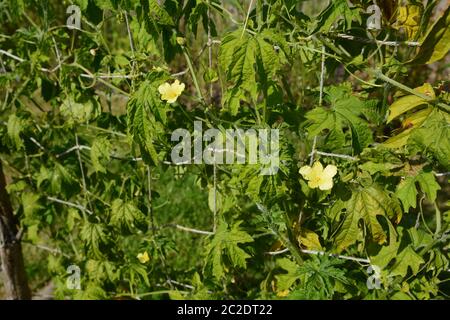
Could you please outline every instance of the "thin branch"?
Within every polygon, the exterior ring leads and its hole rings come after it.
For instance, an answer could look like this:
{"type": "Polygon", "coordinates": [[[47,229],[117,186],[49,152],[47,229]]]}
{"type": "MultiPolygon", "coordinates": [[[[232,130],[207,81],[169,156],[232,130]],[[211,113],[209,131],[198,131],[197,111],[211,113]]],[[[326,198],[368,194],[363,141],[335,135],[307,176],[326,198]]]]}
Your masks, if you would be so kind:
{"type": "Polygon", "coordinates": [[[78,137],[78,135],[79,134],[75,133],[76,147],[77,156],[81,173],[82,179],[82,184],[84,196],[87,201],[90,208],[92,211],[92,207],[90,202],[89,197],[87,190],[87,186],[85,176],[84,170],[81,157],[80,148],[78,137]]]}
{"type": "Polygon", "coordinates": [[[154,232],[155,228],[154,215],[153,216],[152,203],[152,198],[151,181],[152,177],[151,176],[151,170],[150,166],[147,166],[147,176],[148,196],[148,203],[149,201],[148,208],[148,213],[150,217],[150,225],[153,232],[154,232]]]}
{"type": "Polygon", "coordinates": [[[321,107],[323,98],[324,80],[326,70],[325,61],[325,47],[323,44],[322,49],[322,58],[321,65],[320,84],[320,89],[319,104],[321,107]]]}
{"type": "Polygon", "coordinates": [[[186,69],[180,72],[171,74],[172,77],[176,77],[181,76],[189,72],[189,68],[186,69]]]}
{"type": "Polygon", "coordinates": [[[195,287],[194,286],[182,283],[179,282],[174,280],[167,280],[167,282],[180,286],[186,288],[193,290],[195,290],[195,287]]]}
{"type": "MultiPolygon", "coordinates": [[[[359,263],[363,263],[370,264],[370,260],[368,259],[354,257],[329,253],[328,253],[321,251],[311,250],[301,249],[301,252],[306,254],[321,255],[326,255],[330,257],[334,257],[340,259],[359,262],[359,263]]],[[[286,248],[285,249],[277,251],[270,252],[266,252],[266,254],[271,255],[277,255],[285,253],[289,251],[289,250],[290,249],[286,248]]]]}
{"type": "Polygon", "coordinates": [[[251,0],[251,1],[249,5],[246,17],[243,28],[241,36],[241,39],[244,34],[246,30],[250,14],[251,10],[251,9],[253,5],[254,0],[251,0]]]}
{"type": "Polygon", "coordinates": [[[82,77],[92,79],[116,79],[114,78],[123,79],[132,79],[144,75],[143,73],[139,74],[132,75],[118,74],[89,74],[83,73],[79,75],[82,77]]]}
{"type": "Polygon", "coordinates": [[[269,255],[273,255],[273,256],[282,254],[290,251],[288,250],[290,249],[286,248],[278,251],[273,251],[265,252],[265,254],[269,255]]]}
{"type": "Polygon", "coordinates": [[[436,178],[437,177],[441,177],[450,175],[450,172],[445,172],[443,173],[435,173],[436,178]]]}
{"type": "Polygon", "coordinates": [[[8,52],[4,50],[0,49],[0,54],[3,54],[19,62],[22,62],[20,63],[27,61],[23,59],[8,52]]]}
{"type": "Polygon", "coordinates": [[[316,153],[317,136],[314,136],[312,150],[310,154],[310,161],[309,165],[312,166],[314,161],[314,157],[316,153]]]}
{"type": "Polygon", "coordinates": [[[41,150],[46,151],[46,150],[37,140],[32,137],[29,138],[30,140],[31,141],[38,146],[41,150]]]}
{"type": "Polygon", "coordinates": [[[174,227],[180,230],[182,230],[188,232],[200,234],[207,235],[214,235],[215,233],[213,232],[200,230],[183,226],[176,224],[175,223],[174,227]]]}
{"type": "Polygon", "coordinates": [[[154,230],[158,230],[164,228],[176,228],[176,229],[188,232],[205,235],[214,235],[215,233],[210,231],[206,231],[192,228],[183,226],[175,223],[168,223],[170,224],[166,224],[159,227],[155,227],[154,230]]]}
{"type": "Polygon", "coordinates": [[[83,150],[83,149],[87,150],[91,150],[91,147],[83,145],[76,145],[61,153],[56,155],[56,158],[59,158],[67,154],[73,152],[71,151],[79,150],[83,150]]]}
{"type": "Polygon", "coordinates": [[[94,213],[82,205],[71,202],[66,201],[56,198],[48,196],[47,199],[54,202],[62,204],[79,209],[79,210],[84,211],[89,214],[91,215],[94,213]]]}
{"type": "Polygon", "coordinates": [[[215,161],[214,160],[213,167],[213,228],[214,234],[216,231],[218,222],[217,211],[217,166],[215,161]]]}
{"type": "Polygon", "coordinates": [[[371,43],[388,46],[394,46],[396,47],[404,45],[413,47],[416,46],[421,46],[421,42],[415,42],[407,41],[403,42],[391,41],[386,41],[374,39],[369,39],[340,33],[335,35],[336,36],[340,38],[359,42],[367,43],[371,43]]]}
{"type": "Polygon", "coordinates": [[[128,14],[129,13],[125,12],[125,18],[127,29],[130,45],[131,50],[133,55],[133,59],[135,56],[135,51],[134,44],[128,19],[128,14]]]}
{"type": "Polygon", "coordinates": [[[316,149],[315,154],[316,154],[329,157],[333,157],[345,159],[355,161],[359,160],[357,159],[359,158],[351,156],[347,155],[341,154],[330,153],[318,151],[316,149]]]}
{"type": "Polygon", "coordinates": [[[65,257],[70,258],[70,255],[67,254],[61,251],[60,249],[48,247],[48,246],[40,244],[36,244],[26,241],[22,241],[22,243],[35,247],[42,250],[47,251],[53,254],[59,254],[64,256],[65,257]]]}

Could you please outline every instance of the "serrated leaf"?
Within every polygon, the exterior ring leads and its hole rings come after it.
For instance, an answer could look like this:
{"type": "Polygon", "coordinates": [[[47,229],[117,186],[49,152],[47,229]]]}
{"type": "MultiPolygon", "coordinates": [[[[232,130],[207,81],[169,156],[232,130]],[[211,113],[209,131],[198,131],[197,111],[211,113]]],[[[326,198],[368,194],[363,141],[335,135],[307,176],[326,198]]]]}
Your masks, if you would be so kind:
{"type": "Polygon", "coordinates": [[[391,222],[387,220],[389,228],[389,243],[387,246],[383,246],[377,254],[373,256],[370,256],[370,260],[371,264],[380,268],[380,269],[384,269],[389,263],[392,259],[396,258],[398,249],[400,245],[400,241],[397,241],[397,233],[394,227],[391,222]]]}
{"type": "Polygon", "coordinates": [[[413,248],[409,244],[404,250],[400,252],[396,258],[396,262],[392,268],[391,273],[392,276],[399,275],[405,277],[407,273],[409,267],[411,270],[413,275],[417,274],[419,270],[421,265],[425,262],[422,257],[415,252],[413,248]]]}
{"type": "Polygon", "coordinates": [[[60,111],[63,116],[68,122],[70,124],[79,123],[83,123],[88,121],[94,117],[98,113],[99,107],[100,109],[98,102],[94,99],[89,99],[85,101],[81,102],[77,102],[72,96],[66,98],[63,102],[60,107],[60,111]]]}
{"type": "Polygon", "coordinates": [[[436,199],[437,195],[437,191],[441,189],[440,185],[437,183],[435,175],[431,172],[428,172],[422,171],[416,178],[422,191],[426,194],[430,202],[434,202],[436,199]]]}
{"type": "Polygon", "coordinates": [[[422,6],[410,4],[405,6],[401,6],[397,8],[397,18],[395,24],[392,26],[397,29],[403,28],[405,31],[409,40],[413,40],[419,30],[422,12],[422,6]]]}
{"type": "Polygon", "coordinates": [[[111,213],[110,222],[113,226],[117,227],[124,233],[132,233],[136,227],[142,227],[145,223],[145,215],[131,202],[125,202],[121,199],[116,199],[112,202],[111,209],[111,213]]]}
{"type": "Polygon", "coordinates": [[[238,246],[241,244],[253,242],[253,238],[247,233],[239,229],[240,222],[233,225],[231,229],[229,229],[227,223],[222,222],[217,229],[213,239],[208,246],[207,253],[207,266],[212,266],[212,273],[217,280],[221,279],[225,274],[225,269],[223,255],[227,256],[232,264],[233,267],[246,268],[246,260],[251,256],[238,246]]]}
{"type": "Polygon", "coordinates": [[[108,242],[108,237],[106,228],[103,224],[86,222],[81,229],[80,234],[81,239],[85,242],[88,249],[92,252],[93,256],[99,258],[103,258],[103,256],[101,248],[104,244],[108,242]]]}
{"type": "Polygon", "coordinates": [[[219,60],[220,64],[226,71],[226,77],[227,81],[231,82],[233,86],[238,86],[250,92],[255,92],[256,90],[255,82],[256,72],[254,66],[256,62],[255,54],[256,46],[255,38],[251,36],[239,29],[236,31],[225,36],[221,44],[219,52],[219,60]]]}
{"type": "Polygon", "coordinates": [[[345,129],[349,127],[351,134],[351,141],[355,153],[359,153],[373,141],[372,132],[369,127],[367,122],[362,117],[365,111],[365,106],[364,102],[351,95],[349,88],[344,86],[338,87],[331,87],[327,89],[327,99],[331,104],[331,108],[317,107],[310,111],[306,115],[307,120],[306,127],[310,135],[313,136],[320,134],[324,129],[329,131],[325,139],[325,144],[330,148],[335,149],[339,147],[343,147],[345,143],[345,129]]]}
{"type": "Polygon", "coordinates": [[[356,21],[361,22],[361,17],[357,9],[353,9],[349,7],[349,3],[345,0],[334,0],[329,3],[328,7],[324,9],[322,13],[317,17],[318,25],[314,32],[320,31],[325,32],[329,32],[333,25],[342,20],[344,20],[345,25],[344,28],[345,30],[350,28],[353,20],[358,20],[356,21]]]}
{"type": "Polygon", "coordinates": [[[450,125],[449,116],[438,110],[433,110],[429,117],[425,120],[421,127],[413,130],[408,141],[408,145],[417,149],[417,152],[426,154],[428,153],[435,157],[443,167],[450,168],[450,125]]]}
{"type": "Polygon", "coordinates": [[[148,162],[150,158],[156,163],[159,163],[158,153],[155,148],[154,144],[158,135],[159,134],[164,132],[162,125],[158,120],[162,122],[166,121],[166,109],[158,95],[157,87],[162,81],[163,78],[154,80],[154,82],[147,80],[142,83],[129,102],[127,107],[128,125],[129,133],[133,139],[139,146],[144,157],[148,162]],[[156,116],[160,117],[157,120],[156,116]]]}
{"type": "Polygon", "coordinates": [[[338,251],[341,251],[355,242],[359,239],[359,221],[363,221],[371,233],[373,240],[382,245],[386,241],[387,237],[381,225],[377,220],[377,216],[385,217],[387,219],[392,218],[397,219],[401,214],[399,204],[378,186],[372,186],[367,188],[356,190],[352,193],[352,197],[344,203],[344,207],[347,210],[344,215],[344,220],[335,239],[338,251]]]}
{"type": "Polygon", "coordinates": [[[397,197],[399,198],[403,205],[403,207],[406,213],[408,211],[410,207],[416,208],[416,204],[417,190],[415,185],[416,181],[416,177],[409,176],[402,180],[397,187],[396,192],[397,197]]]}
{"type": "Polygon", "coordinates": [[[101,172],[106,173],[106,168],[102,163],[109,161],[110,157],[111,144],[109,140],[105,137],[101,137],[94,140],[91,147],[90,153],[91,155],[91,159],[93,167],[96,172],[101,172]]]}
{"type": "Polygon", "coordinates": [[[402,147],[406,145],[411,134],[413,130],[412,127],[411,129],[407,129],[383,142],[382,146],[386,148],[393,149],[397,149],[402,147]]]}
{"type": "Polygon", "coordinates": [[[37,194],[32,193],[28,192],[26,192],[21,195],[23,209],[25,217],[25,218],[30,219],[32,218],[33,213],[37,210],[42,207],[39,203],[39,198],[41,197],[37,194]]]}
{"type": "Polygon", "coordinates": [[[15,115],[16,114],[11,114],[8,119],[7,126],[7,131],[8,135],[13,142],[16,148],[19,149],[23,146],[23,142],[20,137],[20,133],[23,131],[24,127],[24,121],[20,118],[15,115]]]}
{"type": "Polygon", "coordinates": [[[265,91],[268,90],[269,80],[273,82],[273,78],[286,61],[284,51],[287,47],[284,38],[278,35],[274,30],[268,29],[254,36],[250,35],[241,29],[239,29],[223,37],[219,53],[219,62],[224,71],[228,83],[230,87],[227,94],[230,95],[225,100],[232,108],[233,114],[236,114],[237,101],[233,101],[234,97],[245,98],[244,92],[248,92],[256,101],[258,88],[256,83],[261,83],[265,91]],[[284,49],[277,52],[275,46],[284,49]]]}

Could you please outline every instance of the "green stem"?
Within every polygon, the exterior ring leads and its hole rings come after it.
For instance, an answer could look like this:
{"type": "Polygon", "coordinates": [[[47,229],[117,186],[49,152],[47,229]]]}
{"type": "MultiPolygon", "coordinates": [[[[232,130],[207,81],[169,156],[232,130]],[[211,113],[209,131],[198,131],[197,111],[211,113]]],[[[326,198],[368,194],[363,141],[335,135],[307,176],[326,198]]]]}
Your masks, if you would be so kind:
{"type": "MultiPolygon", "coordinates": [[[[376,77],[397,87],[398,88],[403,90],[427,101],[431,101],[434,100],[432,97],[419,93],[412,89],[388,77],[378,70],[372,70],[371,73],[376,77]]],[[[442,103],[437,103],[437,106],[443,109],[448,112],[450,112],[450,106],[446,104],[442,103]]]]}
{"type": "Polygon", "coordinates": [[[436,221],[436,225],[435,236],[436,236],[440,233],[441,229],[441,213],[436,203],[435,204],[436,221]]]}
{"type": "Polygon", "coordinates": [[[291,220],[286,212],[284,212],[284,216],[287,229],[287,237],[283,235],[280,233],[279,235],[286,246],[294,257],[298,264],[301,265],[303,264],[303,260],[301,256],[301,253],[298,246],[294,245],[295,244],[291,241],[292,237],[292,232],[290,226],[291,220]]]}
{"type": "Polygon", "coordinates": [[[183,52],[187,62],[194,84],[195,87],[198,93],[198,97],[203,101],[205,101],[200,88],[198,82],[190,57],[185,47],[183,47],[183,52]]]}

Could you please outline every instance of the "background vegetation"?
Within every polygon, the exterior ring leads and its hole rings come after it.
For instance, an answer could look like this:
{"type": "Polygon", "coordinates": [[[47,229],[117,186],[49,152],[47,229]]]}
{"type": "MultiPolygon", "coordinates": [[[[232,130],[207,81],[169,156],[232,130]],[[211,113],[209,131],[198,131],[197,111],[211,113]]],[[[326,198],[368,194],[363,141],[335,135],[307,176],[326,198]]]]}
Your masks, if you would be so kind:
{"type": "Polygon", "coordinates": [[[0,0],[0,155],[24,256],[26,272],[32,292],[37,295],[43,287],[51,287],[51,296],[57,299],[133,299],[194,298],[221,299],[447,299],[449,295],[449,239],[450,98],[449,81],[450,16],[449,1],[377,1],[382,13],[382,30],[367,30],[368,8],[374,1],[212,0],[84,0],[72,1],[40,0],[0,0]],[[279,128],[281,168],[275,176],[261,176],[257,165],[170,165],[171,133],[178,127],[192,131],[194,119],[202,121],[204,128],[279,128]],[[338,167],[332,190],[311,189],[298,170],[316,161],[338,167]],[[177,79],[187,86],[174,105],[162,101],[157,86],[177,79]],[[67,7],[73,3],[81,8],[81,30],[73,30],[66,27],[67,7]],[[81,290],[67,289],[68,265],[77,265],[81,271],[81,290]],[[381,274],[375,276],[368,266],[379,266],[381,274]],[[147,252],[149,259],[143,263],[136,256],[147,252]]]}

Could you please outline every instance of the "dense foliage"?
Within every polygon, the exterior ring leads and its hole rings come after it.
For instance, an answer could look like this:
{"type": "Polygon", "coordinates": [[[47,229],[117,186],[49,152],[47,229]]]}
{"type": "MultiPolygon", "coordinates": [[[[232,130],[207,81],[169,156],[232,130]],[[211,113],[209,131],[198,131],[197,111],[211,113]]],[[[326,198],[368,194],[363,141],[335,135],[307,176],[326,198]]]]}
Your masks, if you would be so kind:
{"type": "Polygon", "coordinates": [[[9,182],[8,191],[21,227],[27,273],[34,291],[51,279],[57,298],[182,298],[403,299],[449,298],[449,235],[450,103],[449,84],[450,10],[446,1],[377,1],[381,9],[381,30],[368,30],[367,25],[373,14],[366,11],[373,1],[215,0],[73,0],[1,0],[0,69],[0,157],[9,182]],[[280,133],[280,170],[274,175],[259,175],[259,164],[197,164],[174,166],[171,162],[172,132],[179,127],[194,131],[194,121],[201,121],[204,129],[278,129],[280,133]],[[316,162],[337,167],[331,189],[314,187],[298,170],[316,162]],[[186,87],[173,104],[163,97],[162,85],[177,80],[186,87]],[[81,9],[81,29],[68,29],[66,9],[73,3],[81,9]],[[81,290],[66,287],[69,265],[80,267],[81,290]]]}

